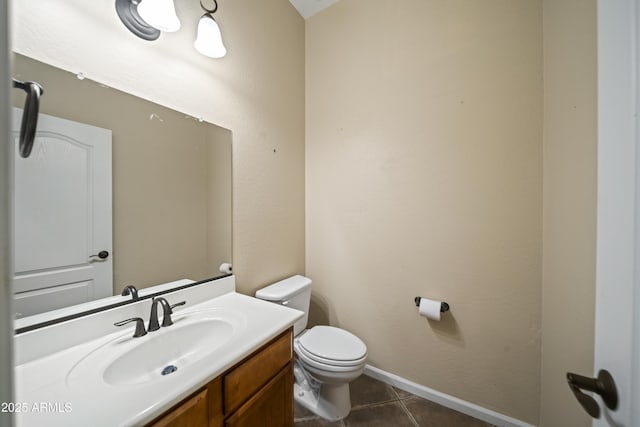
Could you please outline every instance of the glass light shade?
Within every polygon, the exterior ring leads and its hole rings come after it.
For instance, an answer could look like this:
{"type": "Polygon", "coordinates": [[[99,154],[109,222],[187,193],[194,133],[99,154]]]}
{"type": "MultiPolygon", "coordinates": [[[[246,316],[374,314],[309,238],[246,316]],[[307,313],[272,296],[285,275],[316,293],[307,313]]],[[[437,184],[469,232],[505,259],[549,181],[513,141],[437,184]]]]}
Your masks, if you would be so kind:
{"type": "Polygon", "coordinates": [[[174,2],[173,0],[143,0],[138,4],[137,9],[139,15],[149,25],[161,31],[168,32],[173,32],[178,31],[181,25],[176,13],[174,2]]]}
{"type": "Polygon", "coordinates": [[[194,45],[195,49],[200,53],[211,58],[220,58],[225,56],[227,52],[222,40],[221,32],[217,23],[209,14],[204,14],[199,21],[197,31],[197,36],[194,45]]]}

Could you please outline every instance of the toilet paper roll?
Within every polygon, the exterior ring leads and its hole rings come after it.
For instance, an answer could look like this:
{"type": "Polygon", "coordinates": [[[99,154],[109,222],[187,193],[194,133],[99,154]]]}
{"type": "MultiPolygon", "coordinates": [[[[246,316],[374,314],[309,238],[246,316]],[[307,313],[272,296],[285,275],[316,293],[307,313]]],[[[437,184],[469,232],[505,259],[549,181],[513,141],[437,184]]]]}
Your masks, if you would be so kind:
{"type": "Polygon", "coordinates": [[[230,263],[222,263],[219,268],[219,271],[222,273],[227,274],[231,274],[232,272],[232,264],[230,263]]]}
{"type": "Polygon", "coordinates": [[[440,319],[442,302],[422,297],[420,300],[419,309],[419,314],[432,320],[439,321],[440,319]]]}

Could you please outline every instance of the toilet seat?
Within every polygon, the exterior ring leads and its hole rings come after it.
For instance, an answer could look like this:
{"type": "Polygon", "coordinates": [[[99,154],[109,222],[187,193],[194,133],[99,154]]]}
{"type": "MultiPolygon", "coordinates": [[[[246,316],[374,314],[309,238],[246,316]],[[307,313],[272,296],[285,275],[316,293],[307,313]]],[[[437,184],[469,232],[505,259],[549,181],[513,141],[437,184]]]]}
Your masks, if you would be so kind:
{"type": "Polygon", "coordinates": [[[367,349],[365,344],[359,338],[345,330],[339,328],[328,326],[315,326],[296,339],[298,345],[297,349],[301,356],[319,364],[337,367],[357,367],[365,362],[367,355],[367,349]]]}
{"type": "Polygon", "coordinates": [[[360,368],[358,367],[363,366],[366,360],[366,356],[360,359],[353,361],[337,361],[320,358],[314,355],[309,355],[299,344],[295,346],[295,351],[299,358],[307,364],[314,366],[319,369],[332,370],[338,372],[344,372],[360,368]]]}

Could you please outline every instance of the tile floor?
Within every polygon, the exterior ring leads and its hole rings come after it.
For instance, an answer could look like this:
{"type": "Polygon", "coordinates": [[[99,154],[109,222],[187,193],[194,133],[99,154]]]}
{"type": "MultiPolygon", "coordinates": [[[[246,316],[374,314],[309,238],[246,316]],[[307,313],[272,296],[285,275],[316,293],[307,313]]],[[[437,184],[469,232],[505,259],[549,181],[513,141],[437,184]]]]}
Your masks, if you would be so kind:
{"type": "Polygon", "coordinates": [[[371,378],[363,375],[350,384],[352,409],[348,417],[343,420],[335,422],[330,422],[323,420],[296,403],[294,407],[295,427],[388,427],[488,427],[492,425],[429,401],[371,378]]]}

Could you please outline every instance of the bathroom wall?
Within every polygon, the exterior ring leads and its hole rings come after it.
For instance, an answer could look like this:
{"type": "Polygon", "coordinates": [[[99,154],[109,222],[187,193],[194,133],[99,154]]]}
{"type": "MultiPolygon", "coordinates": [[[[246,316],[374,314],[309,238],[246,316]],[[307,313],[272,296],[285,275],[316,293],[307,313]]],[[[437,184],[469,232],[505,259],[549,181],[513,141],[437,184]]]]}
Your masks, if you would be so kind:
{"type": "Polygon", "coordinates": [[[596,216],[597,140],[597,65],[596,0],[543,0],[544,63],[544,160],[542,321],[541,426],[591,426],[591,419],[580,406],[566,384],[565,374],[569,371],[591,376],[593,372],[596,216]]]}
{"type": "Polygon", "coordinates": [[[311,320],[341,326],[360,336],[368,344],[370,364],[423,385],[536,425],[538,421],[540,393],[540,304],[542,225],[542,14],[541,1],[406,0],[402,2],[352,0],[339,2],[307,21],[306,36],[306,272],[315,282],[311,320]],[[439,324],[418,316],[412,300],[416,294],[449,301],[452,309],[439,324]]]}
{"type": "Polygon", "coordinates": [[[239,290],[250,293],[262,285],[291,274],[304,272],[304,22],[287,0],[265,1],[258,0],[220,1],[216,18],[221,28],[228,53],[225,58],[214,60],[198,54],[193,47],[197,22],[202,13],[198,1],[176,1],[177,11],[183,26],[177,33],[165,33],[155,42],[144,41],[129,33],[117,18],[113,2],[89,2],[81,0],[61,0],[51,1],[21,0],[13,2],[14,29],[13,46],[17,52],[70,71],[82,72],[89,78],[222,126],[233,131],[233,261],[239,290]]]}

